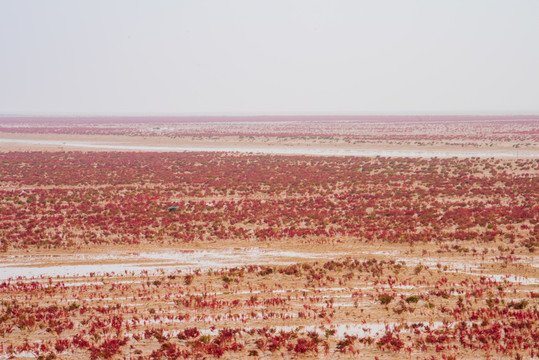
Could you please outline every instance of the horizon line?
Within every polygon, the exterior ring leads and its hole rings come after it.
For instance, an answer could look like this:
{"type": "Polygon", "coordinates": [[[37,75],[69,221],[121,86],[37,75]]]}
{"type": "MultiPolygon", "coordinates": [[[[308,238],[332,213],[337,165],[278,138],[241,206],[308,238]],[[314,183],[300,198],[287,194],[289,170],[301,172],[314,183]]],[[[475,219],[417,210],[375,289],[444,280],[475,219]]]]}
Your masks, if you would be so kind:
{"type": "Polygon", "coordinates": [[[320,117],[344,117],[348,118],[359,117],[454,117],[513,117],[517,116],[530,117],[539,117],[539,112],[502,112],[491,113],[485,112],[477,113],[473,112],[467,113],[448,113],[444,112],[434,113],[412,113],[404,112],[402,113],[304,113],[155,113],[151,114],[129,113],[0,113],[0,117],[41,118],[91,118],[95,117],[102,118],[142,118],[146,117],[155,118],[241,118],[296,117],[298,118],[311,117],[315,118],[320,117]]]}

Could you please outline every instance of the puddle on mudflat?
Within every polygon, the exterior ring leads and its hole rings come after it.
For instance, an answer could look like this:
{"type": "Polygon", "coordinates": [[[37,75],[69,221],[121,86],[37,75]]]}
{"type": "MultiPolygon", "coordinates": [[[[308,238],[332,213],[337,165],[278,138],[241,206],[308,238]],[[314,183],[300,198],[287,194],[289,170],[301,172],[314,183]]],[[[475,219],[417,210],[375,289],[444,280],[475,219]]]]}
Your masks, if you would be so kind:
{"type": "Polygon", "coordinates": [[[145,271],[152,273],[162,270],[167,273],[178,271],[206,270],[248,265],[286,265],[295,263],[301,260],[327,260],[346,255],[342,253],[313,253],[290,251],[283,251],[255,248],[236,248],[223,250],[178,250],[136,253],[132,252],[120,252],[112,254],[98,254],[48,255],[44,256],[24,255],[3,257],[0,266],[0,280],[23,277],[28,278],[101,275],[106,274],[121,274],[130,273],[137,275],[145,271]],[[106,260],[106,263],[93,264],[91,263],[106,260]],[[47,265],[52,262],[58,265],[47,265]],[[69,264],[62,265],[62,261],[69,264]]]}
{"type": "Polygon", "coordinates": [[[334,148],[324,148],[311,146],[307,147],[297,146],[286,147],[282,146],[261,147],[251,146],[217,146],[213,147],[195,146],[150,146],[115,144],[97,143],[78,141],[44,140],[12,139],[0,139],[0,143],[18,144],[25,145],[45,145],[107,150],[174,152],[235,152],[261,154],[292,155],[337,156],[362,156],[373,157],[377,156],[390,157],[409,157],[420,158],[424,157],[428,158],[433,157],[443,158],[460,157],[475,157],[488,158],[492,157],[509,158],[519,158],[528,157],[535,158],[536,155],[519,152],[515,150],[514,152],[502,151],[460,151],[438,150],[419,149],[415,150],[383,149],[349,149],[336,147],[334,148]]]}
{"type": "MultiPolygon", "coordinates": [[[[445,326],[453,327],[456,323],[430,322],[432,323],[424,322],[390,323],[371,323],[350,323],[325,325],[270,326],[265,329],[270,330],[275,330],[275,334],[282,332],[297,332],[304,335],[313,331],[325,337],[327,331],[334,331],[333,337],[340,339],[344,338],[346,335],[364,337],[380,337],[384,335],[387,330],[392,330],[403,325],[407,325],[410,329],[413,326],[428,327],[431,329],[436,329],[445,326]]],[[[220,329],[198,329],[202,335],[218,336],[220,329]]],[[[163,332],[168,336],[175,336],[183,330],[173,330],[163,332]]],[[[252,329],[261,329],[252,327],[242,327],[243,331],[248,331],[252,329]]],[[[232,325],[226,328],[234,328],[234,325],[232,325]]]]}

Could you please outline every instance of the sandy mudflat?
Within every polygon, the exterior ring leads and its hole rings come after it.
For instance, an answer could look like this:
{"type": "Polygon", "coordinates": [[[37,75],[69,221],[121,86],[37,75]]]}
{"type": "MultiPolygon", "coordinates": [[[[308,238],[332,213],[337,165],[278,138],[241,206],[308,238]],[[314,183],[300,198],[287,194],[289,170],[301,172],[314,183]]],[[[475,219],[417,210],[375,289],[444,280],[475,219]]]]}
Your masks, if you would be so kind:
{"type": "Polygon", "coordinates": [[[379,141],[367,143],[352,143],[337,139],[329,141],[319,141],[312,139],[291,139],[259,137],[250,139],[233,136],[209,137],[194,137],[188,136],[171,138],[166,136],[153,136],[149,137],[137,136],[107,135],[78,135],[30,134],[2,133],[0,137],[0,151],[150,151],[172,152],[177,151],[222,151],[227,152],[234,151],[250,153],[294,155],[347,156],[425,157],[489,157],[512,158],[534,158],[539,157],[539,148],[533,144],[523,147],[515,143],[496,143],[447,145],[440,141],[425,145],[414,144],[409,142],[379,141]]]}

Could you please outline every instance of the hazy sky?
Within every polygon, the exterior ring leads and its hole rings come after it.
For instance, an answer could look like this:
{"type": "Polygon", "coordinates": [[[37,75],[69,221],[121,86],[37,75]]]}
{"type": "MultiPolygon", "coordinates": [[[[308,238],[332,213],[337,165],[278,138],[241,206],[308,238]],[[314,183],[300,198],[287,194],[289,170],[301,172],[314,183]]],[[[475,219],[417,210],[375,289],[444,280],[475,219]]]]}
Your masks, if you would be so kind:
{"type": "Polygon", "coordinates": [[[14,114],[290,114],[539,113],[539,0],[532,0],[363,1],[359,0],[212,0],[169,1],[101,0],[0,0],[0,113],[14,114]]]}

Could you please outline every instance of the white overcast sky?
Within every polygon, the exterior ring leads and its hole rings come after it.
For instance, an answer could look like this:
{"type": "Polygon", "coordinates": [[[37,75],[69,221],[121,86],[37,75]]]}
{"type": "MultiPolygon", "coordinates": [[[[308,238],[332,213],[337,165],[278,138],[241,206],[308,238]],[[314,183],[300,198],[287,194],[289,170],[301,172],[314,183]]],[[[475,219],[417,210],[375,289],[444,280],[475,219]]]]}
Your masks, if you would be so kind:
{"type": "Polygon", "coordinates": [[[0,114],[179,114],[524,114],[539,113],[539,0],[413,0],[326,0],[177,0],[173,1],[97,0],[0,0],[0,114]]]}

